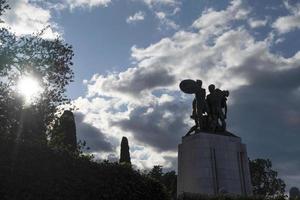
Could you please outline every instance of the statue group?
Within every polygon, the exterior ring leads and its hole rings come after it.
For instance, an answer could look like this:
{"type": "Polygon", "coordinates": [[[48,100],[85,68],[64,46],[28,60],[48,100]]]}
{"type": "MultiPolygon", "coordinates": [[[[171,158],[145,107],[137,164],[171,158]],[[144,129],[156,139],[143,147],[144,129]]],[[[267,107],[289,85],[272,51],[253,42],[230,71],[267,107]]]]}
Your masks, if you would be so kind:
{"type": "Polygon", "coordinates": [[[229,95],[229,91],[224,91],[214,87],[216,86],[212,84],[208,86],[209,93],[206,97],[206,90],[202,86],[202,81],[198,80],[194,81],[195,80],[186,79],[188,80],[183,80],[180,84],[180,89],[184,92],[188,94],[194,94],[195,96],[192,105],[193,109],[191,117],[195,122],[195,125],[190,129],[186,135],[190,135],[192,132],[197,133],[201,131],[212,132],[222,132],[226,131],[226,124],[225,120],[227,116],[227,104],[226,102],[229,95]]]}

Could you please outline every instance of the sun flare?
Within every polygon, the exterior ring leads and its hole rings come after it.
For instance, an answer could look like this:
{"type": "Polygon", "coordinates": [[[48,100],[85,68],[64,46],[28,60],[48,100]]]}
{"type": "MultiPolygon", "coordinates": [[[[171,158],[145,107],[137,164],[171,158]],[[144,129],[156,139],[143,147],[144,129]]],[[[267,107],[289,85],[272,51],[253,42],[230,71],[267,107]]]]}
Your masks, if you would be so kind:
{"type": "Polygon", "coordinates": [[[42,88],[37,80],[33,77],[32,77],[26,76],[28,77],[23,77],[18,81],[17,88],[19,93],[24,97],[25,103],[26,104],[31,104],[35,101],[36,101],[38,97],[41,93],[42,92],[42,88]]]}

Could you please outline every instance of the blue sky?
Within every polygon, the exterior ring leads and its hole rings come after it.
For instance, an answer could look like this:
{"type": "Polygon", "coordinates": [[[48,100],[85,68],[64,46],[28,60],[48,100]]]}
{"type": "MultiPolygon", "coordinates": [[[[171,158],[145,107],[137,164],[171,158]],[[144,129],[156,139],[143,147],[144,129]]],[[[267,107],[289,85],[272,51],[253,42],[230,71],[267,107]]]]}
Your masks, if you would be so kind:
{"type": "MultiPolygon", "coordinates": [[[[59,25],[63,27],[64,37],[66,41],[72,44],[76,53],[75,58],[75,63],[76,83],[70,87],[69,93],[73,98],[81,95],[84,89],[80,82],[84,79],[89,79],[95,72],[103,74],[113,70],[119,71],[125,69],[133,63],[130,57],[132,46],[145,47],[153,43],[157,42],[162,38],[174,34],[175,30],[164,25],[156,18],[153,10],[146,4],[140,1],[135,2],[127,1],[112,2],[110,6],[102,8],[88,8],[88,10],[80,8],[57,13],[55,20],[59,25]],[[125,19],[141,11],[145,15],[144,20],[135,22],[128,24],[125,19]],[[78,87],[81,89],[78,93],[78,87]]],[[[171,16],[181,28],[188,28],[193,21],[199,16],[199,11],[204,5],[204,3],[194,4],[189,0],[180,8],[188,12],[181,12],[176,16],[171,16]]],[[[166,9],[173,11],[174,7],[166,9]]]]}
{"type": "MultiPolygon", "coordinates": [[[[210,8],[221,10],[225,8],[230,1],[198,1],[188,0],[182,1],[175,6],[158,5],[157,8],[151,8],[145,3],[141,1],[119,1],[112,2],[106,7],[76,7],[72,9],[65,9],[61,11],[54,11],[52,15],[52,20],[55,21],[63,32],[63,37],[65,41],[73,45],[75,53],[74,61],[75,65],[74,71],[76,75],[74,84],[70,85],[68,92],[71,98],[76,98],[84,93],[85,88],[82,84],[82,80],[89,79],[93,74],[98,73],[105,74],[112,71],[121,71],[132,65],[132,60],[130,56],[132,46],[145,47],[175,33],[179,29],[174,29],[169,27],[164,24],[156,17],[155,12],[172,12],[177,8],[181,9],[177,14],[169,17],[172,20],[177,24],[180,30],[189,30],[191,25],[200,15],[203,10],[210,8]],[[126,19],[131,16],[141,11],[144,16],[143,20],[134,22],[127,24],[126,19]]],[[[263,1],[259,2],[255,1],[245,2],[248,6],[252,8],[251,16],[255,19],[264,20],[268,18],[269,22],[276,20],[276,17],[283,15],[288,15],[288,10],[284,7],[284,3],[279,0],[277,1],[263,1]]],[[[297,39],[297,31],[291,31],[285,37],[285,41],[273,46],[271,50],[286,56],[291,56],[297,52],[300,43],[297,39]]],[[[251,31],[258,40],[263,40],[271,30],[270,26],[263,26],[251,31]]]]}
{"type": "Polygon", "coordinates": [[[230,90],[229,104],[228,129],[242,138],[243,142],[247,144],[249,157],[253,159],[259,157],[272,159],[275,168],[289,186],[300,186],[300,146],[300,65],[299,38],[300,28],[300,2],[295,0],[286,1],[276,0],[249,1],[239,0],[226,1],[216,0],[55,0],[49,1],[33,0],[10,0],[12,9],[4,15],[4,20],[16,34],[28,34],[40,30],[47,25],[51,25],[43,37],[50,39],[58,35],[73,46],[75,54],[74,61],[75,82],[68,87],[68,94],[78,109],[76,113],[78,137],[87,141],[92,153],[98,158],[116,160],[119,154],[119,146],[122,136],[127,136],[130,142],[132,162],[139,168],[149,168],[158,163],[169,169],[176,169],[177,161],[177,144],[192,124],[190,118],[192,96],[182,94],[178,88],[179,81],[187,78],[202,79],[205,87],[212,83],[221,88],[230,90]]]}

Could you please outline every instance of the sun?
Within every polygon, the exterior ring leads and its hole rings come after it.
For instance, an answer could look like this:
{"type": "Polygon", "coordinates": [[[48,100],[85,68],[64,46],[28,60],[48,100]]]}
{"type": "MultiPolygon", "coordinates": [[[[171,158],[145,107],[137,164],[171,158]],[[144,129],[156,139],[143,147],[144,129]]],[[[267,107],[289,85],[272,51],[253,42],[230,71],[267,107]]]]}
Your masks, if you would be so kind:
{"type": "Polygon", "coordinates": [[[40,85],[38,80],[33,77],[28,76],[20,78],[17,84],[17,89],[20,94],[24,97],[25,103],[26,105],[31,104],[35,102],[38,98],[42,91],[42,87],[40,85]]]}

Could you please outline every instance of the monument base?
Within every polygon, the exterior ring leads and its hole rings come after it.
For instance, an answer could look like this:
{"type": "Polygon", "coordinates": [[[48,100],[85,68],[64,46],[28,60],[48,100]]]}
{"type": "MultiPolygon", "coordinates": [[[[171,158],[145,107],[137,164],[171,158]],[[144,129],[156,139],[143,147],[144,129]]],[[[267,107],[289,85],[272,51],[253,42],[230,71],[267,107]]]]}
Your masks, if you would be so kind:
{"type": "Polygon", "coordinates": [[[215,195],[222,193],[234,194],[247,196],[252,194],[248,158],[246,149],[246,145],[241,143],[241,138],[238,137],[228,132],[218,134],[201,132],[196,134],[190,135],[182,138],[182,142],[178,147],[178,167],[177,190],[177,196],[185,192],[190,193],[208,194],[215,195]]]}

